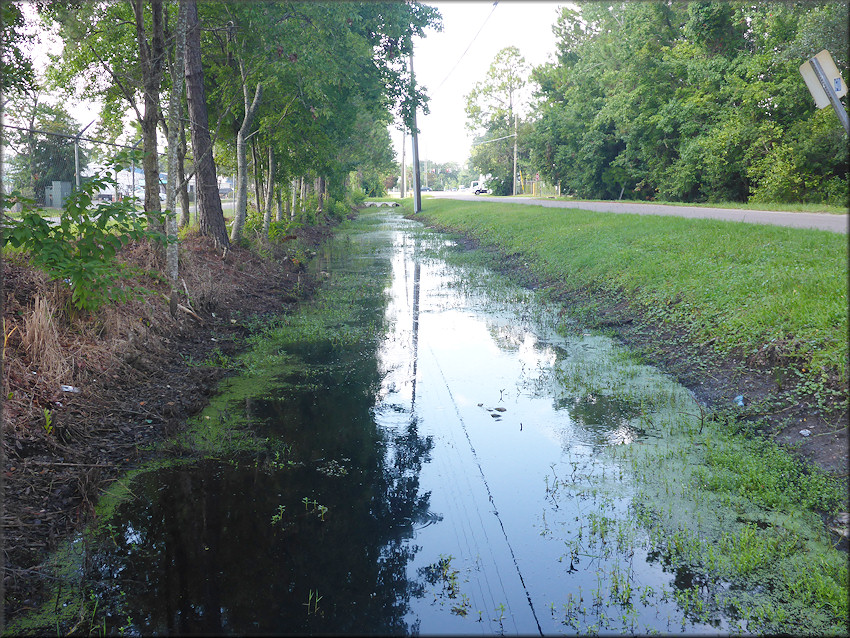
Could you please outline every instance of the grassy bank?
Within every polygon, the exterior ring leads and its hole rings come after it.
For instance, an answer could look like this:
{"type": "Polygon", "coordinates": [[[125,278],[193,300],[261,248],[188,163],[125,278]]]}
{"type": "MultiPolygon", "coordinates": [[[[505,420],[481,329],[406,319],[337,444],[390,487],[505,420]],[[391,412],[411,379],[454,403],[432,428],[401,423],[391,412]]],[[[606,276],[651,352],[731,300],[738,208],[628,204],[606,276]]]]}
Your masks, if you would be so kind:
{"type": "Polygon", "coordinates": [[[558,282],[562,291],[592,290],[626,297],[653,321],[681,327],[693,343],[710,344],[719,355],[736,355],[744,358],[778,354],[781,363],[799,377],[800,386],[816,393],[847,386],[848,322],[847,290],[848,250],[846,237],[829,232],[745,224],[715,220],[696,220],[529,207],[517,208],[496,203],[430,200],[422,216],[426,221],[459,231],[504,253],[520,256],[536,274],[558,282]]]}
{"type": "MultiPolygon", "coordinates": [[[[651,201],[623,200],[619,203],[658,205],[665,205],[691,207],[708,208],[786,212],[824,213],[829,214],[847,214],[847,208],[825,204],[801,203],[767,203],[763,202],[757,203],[731,202],[698,202],[690,203],[660,200],[651,201]]],[[[563,201],[576,201],[574,197],[566,196],[548,198],[563,201]]],[[[603,203],[611,200],[583,200],[603,203]]]]}

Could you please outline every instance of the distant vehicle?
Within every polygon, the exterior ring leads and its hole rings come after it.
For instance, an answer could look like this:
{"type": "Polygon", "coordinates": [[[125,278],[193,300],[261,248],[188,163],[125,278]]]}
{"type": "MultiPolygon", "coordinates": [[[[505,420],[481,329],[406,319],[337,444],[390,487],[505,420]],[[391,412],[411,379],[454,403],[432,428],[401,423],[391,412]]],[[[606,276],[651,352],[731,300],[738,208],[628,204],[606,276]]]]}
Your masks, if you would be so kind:
{"type": "Polygon", "coordinates": [[[431,188],[426,186],[427,187],[422,187],[421,190],[423,192],[429,192],[432,190],[431,188]]]}
{"type": "Polygon", "coordinates": [[[491,192],[487,187],[485,182],[476,180],[471,183],[470,190],[476,195],[483,194],[487,194],[491,192]]]}

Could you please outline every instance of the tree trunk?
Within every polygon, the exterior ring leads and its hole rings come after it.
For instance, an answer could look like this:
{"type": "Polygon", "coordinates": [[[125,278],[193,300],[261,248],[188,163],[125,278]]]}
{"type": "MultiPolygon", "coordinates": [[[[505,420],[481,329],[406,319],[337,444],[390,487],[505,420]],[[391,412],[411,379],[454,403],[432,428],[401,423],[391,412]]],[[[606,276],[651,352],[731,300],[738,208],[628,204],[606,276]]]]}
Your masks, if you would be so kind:
{"type": "Polygon", "coordinates": [[[206,102],[200,51],[200,26],[198,17],[196,0],[180,0],[187,5],[187,31],[185,61],[187,102],[191,129],[192,142],[196,166],[195,172],[196,190],[200,233],[213,239],[217,247],[223,250],[230,248],[221,204],[209,130],[206,102]]]}
{"type": "Polygon", "coordinates": [[[274,181],[273,177],[274,171],[274,160],[273,147],[270,143],[269,147],[267,192],[266,197],[266,206],[263,227],[263,238],[268,239],[272,213],[273,203],[274,187],[273,189],[274,181]]]}
{"type": "Polygon", "coordinates": [[[321,175],[316,181],[316,186],[318,202],[317,211],[318,214],[322,214],[324,212],[325,178],[321,175]]]}
{"type": "Polygon", "coordinates": [[[289,197],[286,198],[286,207],[283,212],[287,219],[291,220],[295,210],[295,189],[298,182],[294,178],[289,181],[289,197]]]}
{"type": "Polygon", "coordinates": [[[190,207],[188,185],[185,175],[185,159],[187,148],[185,129],[181,120],[180,127],[180,143],[178,149],[178,179],[180,186],[181,210],[178,227],[182,228],[189,225],[190,221],[190,207]]]}
{"type": "MultiPolygon", "coordinates": [[[[150,0],[152,19],[152,33],[149,41],[145,26],[143,0],[132,0],[132,8],[134,13],[137,43],[139,48],[144,98],[144,112],[141,122],[144,152],[143,167],[145,178],[145,201],[144,205],[146,213],[159,213],[161,209],[159,195],[159,167],[157,151],[157,126],[159,118],[160,104],[159,96],[165,54],[163,12],[162,0],[150,0]]],[[[156,222],[151,223],[154,228],[161,231],[156,222]]]]}
{"type": "Polygon", "coordinates": [[[243,121],[237,134],[236,146],[237,156],[237,177],[238,189],[233,224],[230,238],[233,243],[240,241],[246,218],[247,208],[247,164],[246,139],[248,135],[262,95],[262,83],[256,86],[253,102],[249,103],[248,90],[245,73],[240,61],[240,68],[243,78],[243,95],[245,110],[243,121]]]}
{"type": "Polygon", "coordinates": [[[170,70],[172,89],[169,98],[167,158],[168,158],[166,204],[166,210],[171,212],[166,223],[166,234],[175,241],[166,248],[166,273],[174,286],[177,280],[179,271],[178,259],[177,224],[175,206],[180,177],[179,164],[179,131],[182,127],[182,100],[184,68],[184,56],[186,33],[186,6],[181,4],[178,9],[174,57],[170,70]]]}
{"type": "Polygon", "coordinates": [[[276,194],[277,207],[276,208],[276,221],[281,223],[284,219],[284,211],[282,199],[282,188],[278,188],[276,194]]]}
{"type": "Polygon", "coordinates": [[[251,142],[253,166],[255,201],[255,206],[257,213],[261,213],[265,210],[263,199],[263,170],[262,161],[258,152],[256,144],[256,137],[252,137],[251,142]]]}

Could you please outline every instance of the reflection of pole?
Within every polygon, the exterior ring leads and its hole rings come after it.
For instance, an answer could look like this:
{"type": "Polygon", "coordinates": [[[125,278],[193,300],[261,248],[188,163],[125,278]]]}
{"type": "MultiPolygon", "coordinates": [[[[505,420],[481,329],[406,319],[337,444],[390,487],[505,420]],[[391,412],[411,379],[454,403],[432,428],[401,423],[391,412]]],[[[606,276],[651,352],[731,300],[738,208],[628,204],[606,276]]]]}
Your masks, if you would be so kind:
{"type": "Polygon", "coordinates": [[[418,255],[414,252],[414,272],[413,295],[413,306],[412,310],[413,324],[413,364],[412,399],[411,412],[415,404],[417,371],[418,353],[419,306],[420,278],[420,264],[418,259],[418,255]]]}
{"type": "Polygon", "coordinates": [[[406,196],[406,172],[405,153],[406,139],[406,135],[403,131],[402,138],[402,150],[401,173],[401,186],[400,197],[403,198],[406,196]]]}
{"type": "MultiPolygon", "coordinates": [[[[412,184],[414,199],[414,213],[421,213],[421,197],[419,167],[418,144],[418,140],[416,118],[416,106],[414,100],[412,115],[412,127],[411,131],[412,135],[413,171],[413,186],[412,184]]],[[[413,55],[411,46],[410,60],[411,82],[411,91],[415,90],[415,82],[413,70],[413,55]]]]}

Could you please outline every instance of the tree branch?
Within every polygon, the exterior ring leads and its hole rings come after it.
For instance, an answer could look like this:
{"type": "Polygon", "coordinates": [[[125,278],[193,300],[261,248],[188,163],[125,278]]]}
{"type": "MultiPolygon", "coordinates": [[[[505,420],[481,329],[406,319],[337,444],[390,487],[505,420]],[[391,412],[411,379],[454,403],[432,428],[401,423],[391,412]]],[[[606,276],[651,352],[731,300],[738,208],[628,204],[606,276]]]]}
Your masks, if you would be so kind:
{"type": "Polygon", "coordinates": [[[139,121],[141,121],[142,117],[132,93],[121,81],[117,75],[105,61],[100,56],[97,52],[91,45],[87,45],[91,51],[100,62],[106,70],[112,77],[115,82],[121,90],[124,96],[128,101],[135,112],[139,121]]]}

